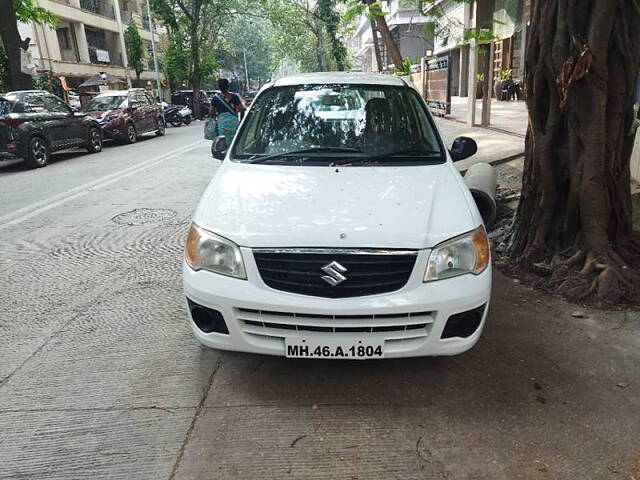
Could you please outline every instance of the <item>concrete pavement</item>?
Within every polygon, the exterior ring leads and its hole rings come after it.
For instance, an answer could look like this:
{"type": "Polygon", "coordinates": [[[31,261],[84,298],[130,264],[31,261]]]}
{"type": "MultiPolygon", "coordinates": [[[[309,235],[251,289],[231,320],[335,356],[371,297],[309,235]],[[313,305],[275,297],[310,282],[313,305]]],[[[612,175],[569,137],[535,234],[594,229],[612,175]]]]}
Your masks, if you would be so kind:
{"type": "Polygon", "coordinates": [[[103,154],[71,156],[38,171],[25,170],[17,165],[0,163],[0,292],[0,479],[150,479],[432,479],[623,479],[640,478],[640,347],[640,314],[588,311],[525,288],[496,272],[489,324],[477,348],[460,357],[364,362],[311,362],[214,351],[200,347],[192,337],[184,312],[180,273],[183,242],[192,212],[219,162],[211,159],[207,143],[200,142],[202,123],[167,131],[167,136],[124,147],[109,147],[103,154]]]}

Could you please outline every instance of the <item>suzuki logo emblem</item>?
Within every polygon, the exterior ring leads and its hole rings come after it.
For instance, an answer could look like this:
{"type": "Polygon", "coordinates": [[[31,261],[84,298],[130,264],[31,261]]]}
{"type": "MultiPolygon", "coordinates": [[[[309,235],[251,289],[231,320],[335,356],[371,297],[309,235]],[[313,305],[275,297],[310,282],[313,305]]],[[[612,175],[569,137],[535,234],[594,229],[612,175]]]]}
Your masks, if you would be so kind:
{"type": "Polygon", "coordinates": [[[343,274],[348,270],[336,261],[332,261],[320,269],[328,275],[320,277],[327,283],[334,287],[348,279],[343,274]]]}

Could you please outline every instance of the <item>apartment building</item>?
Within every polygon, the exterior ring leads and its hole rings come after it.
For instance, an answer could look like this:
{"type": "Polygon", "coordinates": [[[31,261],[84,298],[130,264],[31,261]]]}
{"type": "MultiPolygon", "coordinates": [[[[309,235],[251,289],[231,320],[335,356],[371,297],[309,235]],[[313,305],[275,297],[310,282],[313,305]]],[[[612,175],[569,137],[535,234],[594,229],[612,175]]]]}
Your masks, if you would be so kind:
{"type": "Polygon", "coordinates": [[[436,36],[434,43],[434,55],[439,56],[448,55],[450,63],[450,87],[452,96],[468,96],[468,85],[470,45],[464,34],[468,29],[475,28],[490,30],[494,38],[493,45],[493,56],[490,60],[487,55],[481,55],[477,60],[477,72],[486,72],[488,60],[494,63],[488,67],[494,79],[498,78],[500,70],[510,70],[515,81],[521,81],[524,73],[524,56],[531,0],[475,0],[468,2],[461,2],[457,0],[441,0],[438,6],[443,14],[439,21],[443,23],[440,30],[441,34],[436,36]]]}
{"type": "MultiPolygon", "coordinates": [[[[151,32],[144,0],[39,0],[39,4],[56,15],[59,21],[55,28],[33,24],[21,24],[19,27],[22,38],[31,38],[30,51],[39,71],[47,71],[63,79],[63,84],[73,90],[90,77],[103,72],[116,76],[124,80],[122,86],[155,86],[156,78],[151,55],[151,32]],[[128,68],[124,39],[124,32],[131,19],[138,25],[139,32],[147,47],[147,62],[138,82],[135,72],[128,68]]],[[[163,33],[155,27],[156,42],[163,33]]],[[[161,85],[165,79],[161,74],[161,85]]]]}
{"type": "MultiPolygon", "coordinates": [[[[402,0],[384,0],[381,2],[387,23],[403,57],[415,61],[425,56],[426,52],[433,48],[433,42],[424,36],[424,25],[429,20],[413,7],[407,7],[402,0]]],[[[370,19],[363,15],[358,19],[358,26],[354,34],[348,39],[347,44],[351,52],[353,69],[368,72],[385,70],[393,63],[379,33],[377,37],[383,65],[377,64],[370,19]]]]}

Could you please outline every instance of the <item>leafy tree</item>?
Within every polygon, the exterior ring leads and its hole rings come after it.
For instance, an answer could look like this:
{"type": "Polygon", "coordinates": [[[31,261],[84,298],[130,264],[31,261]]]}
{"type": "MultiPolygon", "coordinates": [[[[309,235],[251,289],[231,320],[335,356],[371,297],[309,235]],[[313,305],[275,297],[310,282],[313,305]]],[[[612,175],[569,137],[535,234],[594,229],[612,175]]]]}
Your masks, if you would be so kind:
{"type": "MultiPolygon", "coordinates": [[[[347,3],[347,7],[344,16],[347,21],[352,20],[361,14],[365,14],[375,22],[375,27],[382,37],[385,45],[393,62],[396,69],[401,70],[403,67],[403,59],[398,46],[393,37],[386,21],[385,16],[379,1],[375,0],[341,0],[347,3]]],[[[379,65],[380,69],[383,66],[379,65]]]]}
{"type": "Polygon", "coordinates": [[[5,0],[2,15],[0,15],[0,37],[2,41],[8,61],[10,76],[10,88],[19,90],[33,88],[33,80],[30,75],[27,75],[21,72],[21,55],[20,50],[28,48],[30,39],[21,39],[17,25],[18,22],[27,22],[32,21],[39,24],[55,25],[57,21],[56,17],[49,11],[39,6],[35,0],[5,0]]]}
{"type": "MultiPolygon", "coordinates": [[[[189,82],[194,91],[199,91],[202,86],[204,77],[211,74],[211,70],[214,66],[212,51],[226,22],[233,16],[248,11],[248,6],[251,0],[152,0],[153,9],[167,27],[171,35],[180,35],[183,40],[189,55],[189,82]]],[[[200,106],[199,102],[194,102],[193,108],[194,114],[197,118],[201,117],[200,106]]]]}
{"type": "Polygon", "coordinates": [[[343,71],[347,68],[348,60],[347,62],[348,53],[344,43],[338,37],[338,31],[340,23],[340,16],[336,9],[335,0],[318,0],[316,7],[315,14],[324,23],[331,46],[331,52],[336,64],[337,70],[343,71]]]}
{"type": "Polygon", "coordinates": [[[140,80],[140,76],[144,69],[144,51],[142,38],[140,36],[137,26],[132,19],[128,24],[124,34],[125,45],[128,62],[128,66],[134,70],[138,81],[140,80]]]}

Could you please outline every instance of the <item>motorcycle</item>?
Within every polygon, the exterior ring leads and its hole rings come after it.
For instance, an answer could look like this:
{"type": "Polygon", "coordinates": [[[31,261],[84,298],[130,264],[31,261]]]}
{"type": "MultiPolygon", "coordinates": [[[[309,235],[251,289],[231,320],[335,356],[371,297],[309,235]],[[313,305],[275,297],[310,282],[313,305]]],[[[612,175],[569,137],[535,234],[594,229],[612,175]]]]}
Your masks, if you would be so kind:
{"type": "Polygon", "coordinates": [[[182,118],[182,122],[186,125],[190,124],[192,120],[192,113],[191,109],[187,106],[183,106],[179,111],[179,115],[180,114],[182,118]]]}
{"type": "Polygon", "coordinates": [[[172,126],[177,127],[181,126],[183,122],[183,118],[179,110],[175,106],[166,104],[168,105],[163,105],[165,121],[171,124],[172,126]]]}

